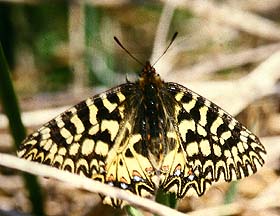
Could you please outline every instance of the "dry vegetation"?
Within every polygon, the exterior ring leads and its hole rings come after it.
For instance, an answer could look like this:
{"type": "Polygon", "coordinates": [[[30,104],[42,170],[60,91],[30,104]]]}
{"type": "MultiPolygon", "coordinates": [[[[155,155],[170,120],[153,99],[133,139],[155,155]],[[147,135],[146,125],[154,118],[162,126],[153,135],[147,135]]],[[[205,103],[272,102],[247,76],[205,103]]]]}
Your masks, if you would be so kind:
{"type": "MultiPolygon", "coordinates": [[[[216,184],[201,198],[192,197],[179,201],[178,210],[189,215],[264,215],[269,216],[280,215],[280,101],[279,83],[280,73],[280,0],[259,1],[255,0],[195,1],[187,0],[161,1],[156,3],[158,12],[150,12],[149,7],[156,7],[152,4],[140,5],[129,4],[125,1],[93,1],[87,0],[88,7],[98,7],[102,12],[102,22],[94,20],[90,22],[100,22],[99,33],[102,41],[92,41],[113,53],[121,65],[131,60],[115,47],[111,36],[116,35],[129,47],[138,50],[138,54],[153,50],[151,57],[152,62],[159,56],[166,45],[170,35],[179,30],[179,37],[167,53],[155,66],[165,80],[177,82],[186,86],[218,104],[234,116],[259,136],[268,152],[265,166],[256,174],[243,180],[238,181],[236,193],[232,203],[224,205],[224,197],[231,184],[225,183],[216,184]]],[[[94,93],[84,86],[88,85],[86,72],[88,67],[83,60],[84,52],[89,51],[99,54],[100,50],[86,48],[85,37],[84,3],[73,1],[69,6],[69,44],[59,44],[56,53],[57,60],[71,65],[74,72],[71,87],[66,91],[44,95],[35,93],[40,87],[29,88],[30,84],[40,85],[40,69],[34,64],[35,54],[26,49],[18,54],[13,72],[16,86],[20,95],[20,103],[23,110],[22,116],[24,123],[31,130],[44,123],[69,106],[94,93]]],[[[112,215],[125,213],[100,204],[100,196],[86,190],[98,192],[97,188],[92,190],[91,182],[76,181],[75,186],[52,178],[39,178],[44,191],[47,215],[112,215]]],[[[19,172],[4,166],[0,168],[0,215],[24,215],[19,212],[30,212],[30,206],[19,172]]],[[[9,134],[7,120],[0,108],[0,152],[14,155],[13,141],[9,134]]],[[[91,61],[95,63],[97,76],[106,76],[102,72],[112,70],[103,59],[92,57],[91,61]]],[[[12,159],[0,154],[0,164],[16,167],[22,163],[12,159]]],[[[157,214],[168,215],[166,210],[149,203],[147,207],[153,210],[160,210],[157,214]]],[[[120,84],[125,79],[125,75],[109,74],[120,84]]],[[[41,5],[41,1],[16,1],[19,3],[41,5]]],[[[34,174],[48,176],[48,170],[38,172],[30,168],[34,174]]],[[[119,66],[120,71],[134,66],[129,62],[127,66],[119,66]]],[[[129,199],[140,207],[144,202],[138,200],[129,199]]],[[[69,177],[64,177],[65,181],[69,183],[69,177]]],[[[151,215],[147,211],[144,215],[151,215]]],[[[109,81],[109,86],[114,81],[109,81]]],[[[7,1],[9,5],[13,1],[7,1]]]]}

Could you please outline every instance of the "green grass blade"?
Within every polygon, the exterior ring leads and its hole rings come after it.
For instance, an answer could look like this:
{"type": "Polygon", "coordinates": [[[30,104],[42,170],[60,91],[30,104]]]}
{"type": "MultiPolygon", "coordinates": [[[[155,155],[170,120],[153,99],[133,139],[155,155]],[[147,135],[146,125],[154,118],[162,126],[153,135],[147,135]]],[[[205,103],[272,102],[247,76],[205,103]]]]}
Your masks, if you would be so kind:
{"type": "MultiPolygon", "coordinates": [[[[3,51],[1,41],[0,44],[0,98],[2,103],[3,109],[7,116],[9,121],[10,130],[14,140],[15,148],[17,148],[20,144],[26,135],[24,126],[21,120],[19,108],[16,95],[11,81],[10,74],[6,59],[3,51]]],[[[40,187],[35,176],[30,175],[25,173],[23,176],[25,184],[29,192],[29,196],[32,203],[33,214],[42,216],[46,214],[44,214],[43,203],[43,199],[40,187]]]]}
{"type": "Polygon", "coordinates": [[[224,199],[224,203],[227,204],[232,203],[234,200],[236,196],[237,192],[237,183],[238,185],[237,181],[233,181],[235,182],[231,182],[228,190],[225,195],[224,199]]]}
{"type": "Polygon", "coordinates": [[[129,216],[143,216],[143,213],[142,215],[141,211],[134,207],[129,205],[125,206],[124,208],[129,216]]]}
{"type": "Polygon", "coordinates": [[[166,193],[161,190],[158,190],[156,196],[156,202],[164,205],[174,209],[175,208],[176,208],[177,201],[175,193],[166,193]]]}

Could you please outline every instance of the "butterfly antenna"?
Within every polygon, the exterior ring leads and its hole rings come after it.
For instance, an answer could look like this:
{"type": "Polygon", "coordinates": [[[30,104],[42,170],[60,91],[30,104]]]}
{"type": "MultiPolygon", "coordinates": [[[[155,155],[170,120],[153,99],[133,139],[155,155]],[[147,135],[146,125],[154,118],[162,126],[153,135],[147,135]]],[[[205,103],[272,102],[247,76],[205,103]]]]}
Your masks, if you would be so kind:
{"type": "Polygon", "coordinates": [[[178,32],[175,32],[170,42],[164,51],[153,64],[152,66],[154,66],[161,58],[167,51],[172,44],[175,40],[178,34],[178,32]]]}
{"type": "Polygon", "coordinates": [[[114,39],[119,46],[133,59],[138,63],[143,66],[146,66],[134,56],[124,47],[116,36],[114,36],[114,39]]]}

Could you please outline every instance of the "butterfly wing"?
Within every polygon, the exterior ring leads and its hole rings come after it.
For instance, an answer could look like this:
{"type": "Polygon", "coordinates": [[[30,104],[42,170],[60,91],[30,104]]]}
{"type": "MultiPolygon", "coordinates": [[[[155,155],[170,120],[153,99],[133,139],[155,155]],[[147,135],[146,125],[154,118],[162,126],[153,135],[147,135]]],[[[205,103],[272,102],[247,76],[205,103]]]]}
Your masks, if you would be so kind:
{"type": "Polygon", "coordinates": [[[257,137],[226,112],[213,103],[188,89],[176,83],[165,83],[162,97],[164,106],[167,107],[172,103],[173,108],[167,109],[167,113],[173,117],[173,124],[176,128],[177,146],[177,152],[179,160],[175,167],[179,167],[182,169],[172,169],[169,176],[162,186],[167,191],[176,188],[178,197],[182,197],[194,194],[203,195],[205,191],[212,182],[221,180],[230,181],[243,178],[256,172],[258,168],[264,164],[263,156],[267,153],[257,137]]]}
{"type": "MultiPolygon", "coordinates": [[[[153,193],[153,185],[149,177],[147,167],[152,167],[147,159],[137,153],[132,146],[136,143],[142,142],[142,137],[135,129],[135,122],[134,118],[139,107],[139,101],[134,83],[126,83],[93,97],[81,102],[47,123],[38,130],[26,138],[19,148],[18,155],[23,158],[49,165],[94,179],[113,186],[116,186],[142,196],[147,196],[153,193]]],[[[103,197],[105,203],[115,206],[123,205],[122,201],[107,197],[103,197]]]]}

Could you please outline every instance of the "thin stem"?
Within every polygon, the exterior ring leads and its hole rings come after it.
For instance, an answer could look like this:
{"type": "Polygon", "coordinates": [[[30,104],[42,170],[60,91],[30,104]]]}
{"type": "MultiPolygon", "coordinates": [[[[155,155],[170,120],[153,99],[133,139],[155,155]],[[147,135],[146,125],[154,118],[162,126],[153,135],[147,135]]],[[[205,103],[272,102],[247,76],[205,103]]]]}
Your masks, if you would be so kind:
{"type": "MultiPolygon", "coordinates": [[[[25,130],[21,118],[18,104],[16,95],[11,81],[9,69],[4,54],[1,43],[0,41],[0,98],[2,103],[3,109],[8,117],[9,121],[10,130],[14,140],[15,148],[16,150],[26,135],[25,130]]],[[[25,173],[23,175],[25,184],[27,189],[28,189],[30,200],[32,203],[33,215],[45,215],[43,205],[43,198],[40,186],[35,176],[25,173]]]]}

